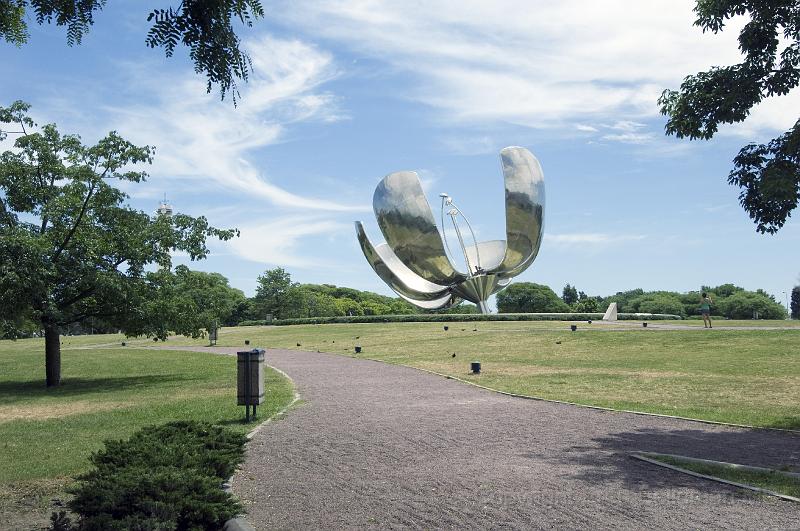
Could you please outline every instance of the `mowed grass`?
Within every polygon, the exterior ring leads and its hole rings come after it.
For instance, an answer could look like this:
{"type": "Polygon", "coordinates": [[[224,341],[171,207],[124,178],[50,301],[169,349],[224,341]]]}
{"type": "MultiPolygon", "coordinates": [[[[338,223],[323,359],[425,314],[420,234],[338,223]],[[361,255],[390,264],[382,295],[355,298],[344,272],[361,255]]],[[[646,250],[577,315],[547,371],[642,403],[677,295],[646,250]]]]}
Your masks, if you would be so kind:
{"type": "MultiPolygon", "coordinates": [[[[488,322],[484,323],[416,323],[312,325],[226,328],[220,332],[219,345],[242,346],[247,338],[253,346],[329,352],[374,359],[435,371],[512,393],[611,408],[682,416],[691,418],[766,427],[800,429],[800,329],[758,330],[675,330],[635,327],[630,322],[615,325],[578,323],[578,332],[570,332],[568,322],[488,322]],[[476,376],[469,373],[470,361],[482,362],[482,374],[476,376]],[[354,354],[354,345],[362,346],[362,354],[354,354]]],[[[174,337],[170,342],[199,344],[203,342],[174,337]]]]}
{"type": "MultiPolygon", "coordinates": [[[[103,440],[125,438],[143,426],[181,419],[201,420],[225,425],[235,430],[246,431],[255,426],[243,424],[244,408],[236,405],[236,361],[233,357],[202,353],[148,350],[134,347],[99,348],[89,349],[91,345],[117,344],[124,339],[120,336],[85,336],[62,338],[62,386],[51,390],[44,387],[44,357],[42,340],[0,341],[0,500],[0,522],[30,512],[40,517],[47,517],[49,497],[63,497],[63,490],[73,476],[89,469],[88,455],[102,447],[103,440]]],[[[274,370],[266,372],[266,403],[259,408],[259,419],[265,419],[287,405],[294,398],[291,382],[274,370]]]]}

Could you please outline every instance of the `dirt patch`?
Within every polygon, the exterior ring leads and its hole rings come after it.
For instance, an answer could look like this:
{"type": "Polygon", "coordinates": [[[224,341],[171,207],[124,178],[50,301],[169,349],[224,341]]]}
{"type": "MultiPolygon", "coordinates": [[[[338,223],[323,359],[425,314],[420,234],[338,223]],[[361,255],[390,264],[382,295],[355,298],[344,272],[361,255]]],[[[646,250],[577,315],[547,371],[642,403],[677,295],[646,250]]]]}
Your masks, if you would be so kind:
{"type": "Polygon", "coordinates": [[[68,402],[58,403],[38,404],[40,405],[6,406],[0,407],[0,423],[22,420],[34,419],[39,420],[91,413],[102,411],[106,411],[123,408],[132,407],[134,404],[130,402],[100,402],[85,400],[77,400],[68,402]]]}
{"type": "Polygon", "coordinates": [[[0,522],[3,530],[13,531],[20,530],[28,531],[48,528],[50,513],[54,511],[64,510],[68,496],[65,492],[67,485],[72,481],[68,478],[56,478],[4,484],[0,484],[0,522]]]}

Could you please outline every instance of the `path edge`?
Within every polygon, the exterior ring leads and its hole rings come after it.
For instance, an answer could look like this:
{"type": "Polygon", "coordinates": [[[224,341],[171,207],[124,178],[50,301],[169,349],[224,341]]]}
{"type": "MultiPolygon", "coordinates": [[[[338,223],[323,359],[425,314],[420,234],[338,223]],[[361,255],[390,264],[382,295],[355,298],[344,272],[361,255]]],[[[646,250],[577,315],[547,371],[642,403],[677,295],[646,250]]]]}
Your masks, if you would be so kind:
{"type": "Polygon", "coordinates": [[[695,477],[729,485],[773,496],[782,499],[795,502],[800,502],[799,498],[754,486],[746,484],[731,481],[716,477],[703,474],[686,469],[650,458],[637,452],[628,455],[632,458],[695,477]]]}
{"type": "Polygon", "coordinates": [[[554,403],[598,410],[612,412],[624,413],[673,419],[689,421],[707,424],[757,430],[767,430],[800,435],[800,430],[781,428],[756,426],[701,419],[641,411],[618,409],[601,406],[597,406],[535,396],[519,394],[501,390],[490,387],[458,377],[423,368],[389,362],[379,359],[332,353],[328,353],[355,359],[361,359],[385,364],[405,367],[435,375],[477,387],[492,392],[516,398],[554,403]]]}

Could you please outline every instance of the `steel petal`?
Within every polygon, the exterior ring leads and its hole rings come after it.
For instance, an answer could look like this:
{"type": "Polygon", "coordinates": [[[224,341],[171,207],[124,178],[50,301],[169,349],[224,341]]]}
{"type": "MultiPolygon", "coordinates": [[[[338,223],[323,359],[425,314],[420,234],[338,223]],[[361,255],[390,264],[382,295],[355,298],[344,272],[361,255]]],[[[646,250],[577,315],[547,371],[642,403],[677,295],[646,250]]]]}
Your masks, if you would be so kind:
{"type": "Polygon", "coordinates": [[[506,220],[507,245],[502,263],[492,271],[503,278],[509,278],[517,275],[529,267],[537,255],[543,236],[545,199],[544,178],[541,166],[538,161],[527,149],[520,147],[506,147],[501,152],[501,161],[505,180],[506,220]]]}
{"type": "Polygon", "coordinates": [[[405,300],[421,308],[430,310],[447,308],[455,305],[461,302],[462,299],[448,293],[448,294],[438,299],[427,301],[414,300],[414,299],[398,294],[405,300]]]}
{"type": "Polygon", "coordinates": [[[406,267],[385,243],[374,246],[367,236],[362,223],[357,221],[355,225],[358,240],[366,259],[378,276],[396,292],[410,302],[416,304],[420,301],[432,301],[441,299],[448,291],[447,287],[429,282],[416,274],[406,267]]]}
{"type": "Polygon", "coordinates": [[[389,246],[402,263],[415,273],[425,279],[436,284],[449,285],[464,280],[467,276],[457,271],[447,256],[442,239],[429,204],[424,194],[417,173],[408,171],[393,173],[385,177],[376,188],[373,199],[373,206],[379,226],[389,246]]]}

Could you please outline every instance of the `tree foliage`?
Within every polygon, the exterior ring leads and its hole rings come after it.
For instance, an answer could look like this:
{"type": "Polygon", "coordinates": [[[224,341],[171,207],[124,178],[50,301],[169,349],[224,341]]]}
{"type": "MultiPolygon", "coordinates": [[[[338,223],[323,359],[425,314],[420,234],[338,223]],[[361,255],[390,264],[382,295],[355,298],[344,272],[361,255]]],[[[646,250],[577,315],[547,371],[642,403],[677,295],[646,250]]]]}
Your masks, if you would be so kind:
{"type": "Polygon", "coordinates": [[[800,319],[800,286],[796,286],[792,289],[791,296],[791,300],[790,304],[791,312],[791,319],[800,319]]]}
{"type": "Polygon", "coordinates": [[[563,313],[571,311],[569,307],[552,289],[545,285],[523,282],[514,284],[497,294],[496,298],[498,311],[502,313],[563,313]]]}
{"type": "Polygon", "coordinates": [[[256,294],[254,298],[254,307],[259,319],[264,319],[267,314],[271,314],[276,319],[282,318],[286,312],[289,301],[289,290],[296,284],[291,281],[291,275],[281,267],[277,267],[266,271],[258,277],[257,282],[256,294]]]}
{"type": "MultiPolygon", "coordinates": [[[[753,106],[770,97],[784,95],[800,84],[800,4],[795,0],[698,0],[695,9],[697,16],[695,25],[714,33],[722,32],[732,17],[743,16],[749,18],[739,35],[739,48],[745,59],[733,66],[717,67],[686,77],[678,90],[665,90],[659,100],[662,114],[667,115],[666,133],[680,138],[711,139],[721,124],[742,122],[747,118],[753,106]]],[[[734,160],[734,168],[728,176],[728,182],[741,188],[739,200],[761,233],[775,233],[783,226],[800,200],[800,119],[789,131],[766,144],[751,143],[743,147],[734,160]]]]}
{"type": "MultiPolygon", "coordinates": [[[[245,299],[243,292],[229,286],[228,279],[221,274],[193,271],[184,265],[178,265],[173,273],[166,269],[148,275],[149,285],[149,293],[143,303],[141,332],[163,339],[170,333],[180,334],[195,338],[203,336],[206,331],[210,331],[214,326],[235,325],[238,321],[232,322],[231,318],[238,307],[245,299]]],[[[141,331],[129,326],[129,332],[135,334],[141,331]]]]}
{"type": "Polygon", "coordinates": [[[148,146],[135,146],[113,131],[94,145],[84,145],[78,135],[62,135],[53,123],[34,131],[26,103],[16,102],[8,108],[0,108],[0,123],[15,123],[21,133],[14,143],[14,149],[0,153],[0,321],[15,322],[25,319],[39,323],[45,331],[48,385],[57,385],[60,380],[60,353],[58,337],[60,327],[97,317],[119,329],[154,334],[159,333],[144,316],[145,303],[152,291],[152,274],[145,269],[150,263],[169,270],[172,250],[184,250],[192,260],[204,258],[208,253],[205,240],[212,236],[226,241],[236,234],[236,230],[222,230],[210,226],[205,218],[181,214],[154,217],[126,206],[127,195],[112,184],[116,181],[139,183],[146,178],[146,172],[126,170],[131,164],[152,162],[153,149],[148,146]]]}
{"type": "MultiPolygon", "coordinates": [[[[233,27],[235,20],[248,27],[252,26],[254,20],[264,16],[264,10],[260,0],[183,0],[178,5],[152,9],[146,19],[151,24],[145,42],[150,48],[162,48],[167,57],[171,57],[179,44],[187,47],[197,73],[206,74],[208,93],[215,84],[219,86],[222,99],[230,92],[235,104],[238,94],[236,80],[247,81],[252,65],[248,54],[241,49],[241,41],[233,27]]],[[[20,46],[26,43],[29,37],[25,15],[32,11],[38,24],[53,23],[66,27],[68,46],[79,45],[94,23],[94,15],[103,9],[107,0],[0,0],[0,37],[12,44],[20,46]]]]}
{"type": "Polygon", "coordinates": [[[575,304],[579,300],[579,296],[578,291],[576,287],[572,286],[568,283],[564,287],[562,291],[562,299],[566,304],[571,305],[575,304]]]}

